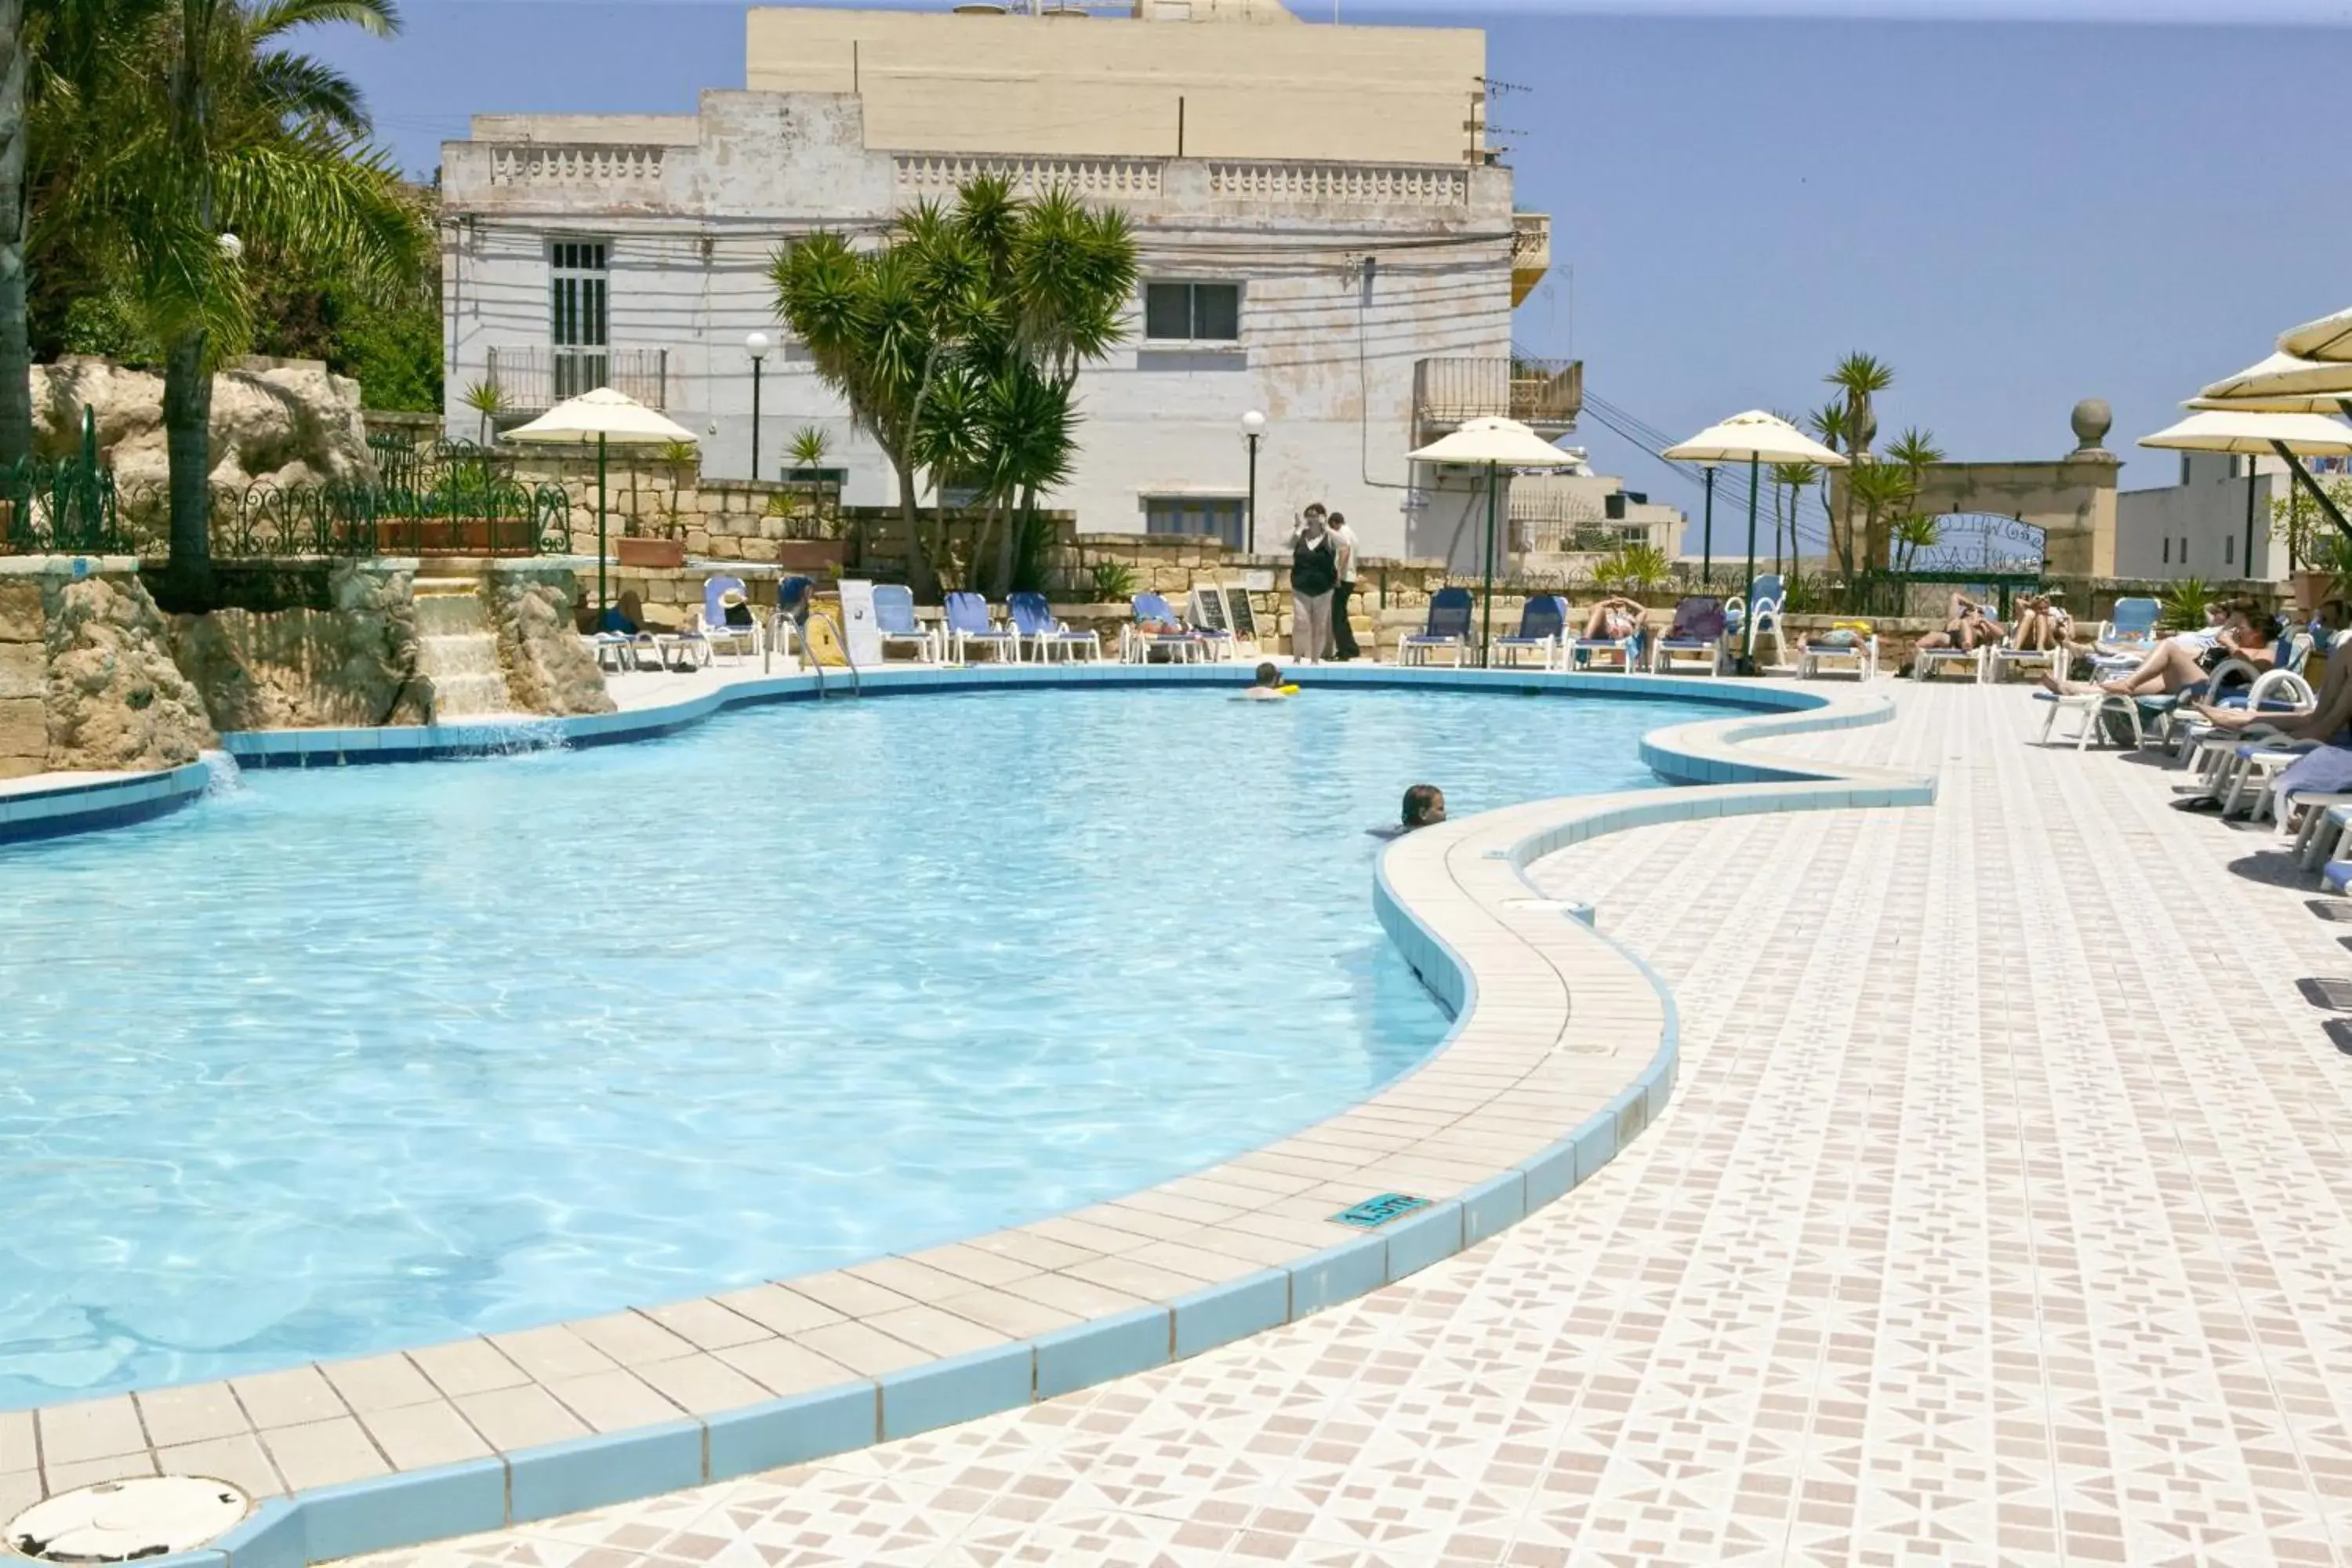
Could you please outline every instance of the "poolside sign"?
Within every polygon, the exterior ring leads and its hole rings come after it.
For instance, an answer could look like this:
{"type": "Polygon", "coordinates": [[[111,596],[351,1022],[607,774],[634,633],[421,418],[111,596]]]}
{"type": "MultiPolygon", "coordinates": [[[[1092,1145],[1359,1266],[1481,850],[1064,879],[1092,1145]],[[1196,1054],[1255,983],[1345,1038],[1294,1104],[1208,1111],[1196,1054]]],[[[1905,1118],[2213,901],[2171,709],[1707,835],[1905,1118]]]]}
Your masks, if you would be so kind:
{"type": "Polygon", "coordinates": [[[844,637],[850,663],[860,668],[877,667],[884,662],[882,645],[874,609],[874,586],[873,582],[844,579],[838,583],[839,600],[844,613],[844,637]]]}
{"type": "Polygon", "coordinates": [[[1403,1215],[1429,1205],[1429,1199],[1396,1193],[1388,1193],[1367,1199],[1330,1217],[1336,1222],[1363,1228],[1376,1227],[1403,1215]]]}

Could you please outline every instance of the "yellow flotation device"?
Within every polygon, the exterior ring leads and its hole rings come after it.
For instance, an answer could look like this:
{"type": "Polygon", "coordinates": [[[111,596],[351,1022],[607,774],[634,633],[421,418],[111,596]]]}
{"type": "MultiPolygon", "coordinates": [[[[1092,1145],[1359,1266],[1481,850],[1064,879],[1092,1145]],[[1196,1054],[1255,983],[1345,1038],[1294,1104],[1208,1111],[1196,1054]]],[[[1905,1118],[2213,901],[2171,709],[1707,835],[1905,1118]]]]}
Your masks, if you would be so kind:
{"type": "Polygon", "coordinates": [[[1280,686],[1276,689],[1283,696],[1290,696],[1297,694],[1302,689],[1297,684],[1292,683],[1280,686]]]}
{"type": "Polygon", "coordinates": [[[803,628],[807,653],[813,663],[826,668],[847,668],[849,661],[836,628],[839,611],[836,603],[824,606],[827,613],[823,616],[812,616],[803,628]]]}

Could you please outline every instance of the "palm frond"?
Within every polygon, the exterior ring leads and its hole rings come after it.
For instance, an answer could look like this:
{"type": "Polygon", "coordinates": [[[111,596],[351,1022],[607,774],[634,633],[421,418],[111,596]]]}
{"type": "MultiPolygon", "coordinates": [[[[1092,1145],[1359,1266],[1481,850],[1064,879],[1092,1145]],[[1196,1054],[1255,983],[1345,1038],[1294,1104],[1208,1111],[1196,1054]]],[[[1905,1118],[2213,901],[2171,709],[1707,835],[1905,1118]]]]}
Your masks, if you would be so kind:
{"type": "Polygon", "coordinates": [[[245,12],[245,27],[255,42],[264,42],[305,26],[348,25],[382,38],[398,35],[403,25],[395,0],[261,0],[245,12]]]}

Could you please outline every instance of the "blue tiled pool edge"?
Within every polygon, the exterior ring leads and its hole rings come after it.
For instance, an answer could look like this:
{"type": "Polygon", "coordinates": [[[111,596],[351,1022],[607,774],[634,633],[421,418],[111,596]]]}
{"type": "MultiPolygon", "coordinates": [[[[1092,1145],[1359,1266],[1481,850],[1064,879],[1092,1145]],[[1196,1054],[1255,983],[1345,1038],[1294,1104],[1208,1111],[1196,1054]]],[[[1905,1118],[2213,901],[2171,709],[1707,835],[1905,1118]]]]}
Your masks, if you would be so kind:
{"type": "MultiPolygon", "coordinates": [[[[1184,1297],[999,1347],[725,1413],[273,1499],[209,1548],[152,1561],[168,1568],[286,1568],[483,1531],[758,1472],[951,1425],[1178,1361],[1360,1296],[1478,1244],[1587,1181],[1664,1112],[1676,1081],[1680,1026],[1671,989],[1643,960],[1613,938],[1579,927],[1601,955],[1628,966],[1658,998],[1664,1018],[1655,1051],[1607,1106],[1515,1168],[1375,1232],[1184,1297]]],[[[1753,716],[1681,724],[1643,737],[1641,755],[1663,778],[1700,787],[1540,803],[1463,820],[1454,851],[1505,865],[1523,891],[1526,868],[1560,848],[1632,827],[1739,814],[1933,804],[1934,780],[1885,771],[1735,757],[1734,746],[1781,735],[1885,721],[1889,700],[1749,687],[1736,703],[1753,716]],[[1531,833],[1510,824],[1534,809],[1548,819],[1531,833]]],[[[1418,974],[1455,1013],[1454,1028],[1429,1059],[1438,1058],[1474,1019],[1478,994],[1471,960],[1394,885],[1390,866],[1402,841],[1381,856],[1375,873],[1375,910],[1418,974]]],[[[1707,698],[1713,682],[1618,677],[1514,677],[1508,672],[1329,669],[1315,679],[1331,686],[1507,686],[1515,680],[1533,690],[1707,698]]],[[[644,723],[590,731],[585,744],[672,731],[736,702],[806,699],[813,691],[722,692],[625,718],[644,723]]],[[[1088,682],[1082,669],[1019,680],[981,670],[966,682],[919,678],[923,689],[1088,682]]],[[[265,765],[302,765],[334,753],[280,747],[265,765]]],[[[1154,672],[1149,679],[1202,679],[1189,672],[1154,672]]]]}

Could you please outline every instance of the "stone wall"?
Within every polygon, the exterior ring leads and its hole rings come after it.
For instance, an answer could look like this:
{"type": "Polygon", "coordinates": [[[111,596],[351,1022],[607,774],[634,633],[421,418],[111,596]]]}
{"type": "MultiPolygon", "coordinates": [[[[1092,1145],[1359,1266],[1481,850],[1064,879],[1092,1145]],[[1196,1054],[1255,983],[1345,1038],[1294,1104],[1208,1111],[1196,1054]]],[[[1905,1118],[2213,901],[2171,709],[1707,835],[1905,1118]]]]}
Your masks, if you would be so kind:
{"type": "Polygon", "coordinates": [[[168,623],[127,563],[122,571],[76,577],[64,563],[23,562],[0,579],[0,777],[20,777],[54,770],[153,770],[186,764],[217,741],[200,697],[172,661],[168,623]]]}
{"type": "Polygon", "coordinates": [[[576,626],[582,594],[576,575],[568,568],[500,565],[485,578],[488,611],[513,702],[520,711],[566,716],[614,711],[615,706],[592,653],[580,642],[576,626]]]}
{"type": "Polygon", "coordinates": [[[201,616],[177,616],[173,625],[173,654],[221,729],[233,731],[424,723],[429,688],[415,673],[416,647],[412,571],[403,563],[338,563],[330,574],[331,609],[300,608],[258,613],[229,608],[201,616]]]}

